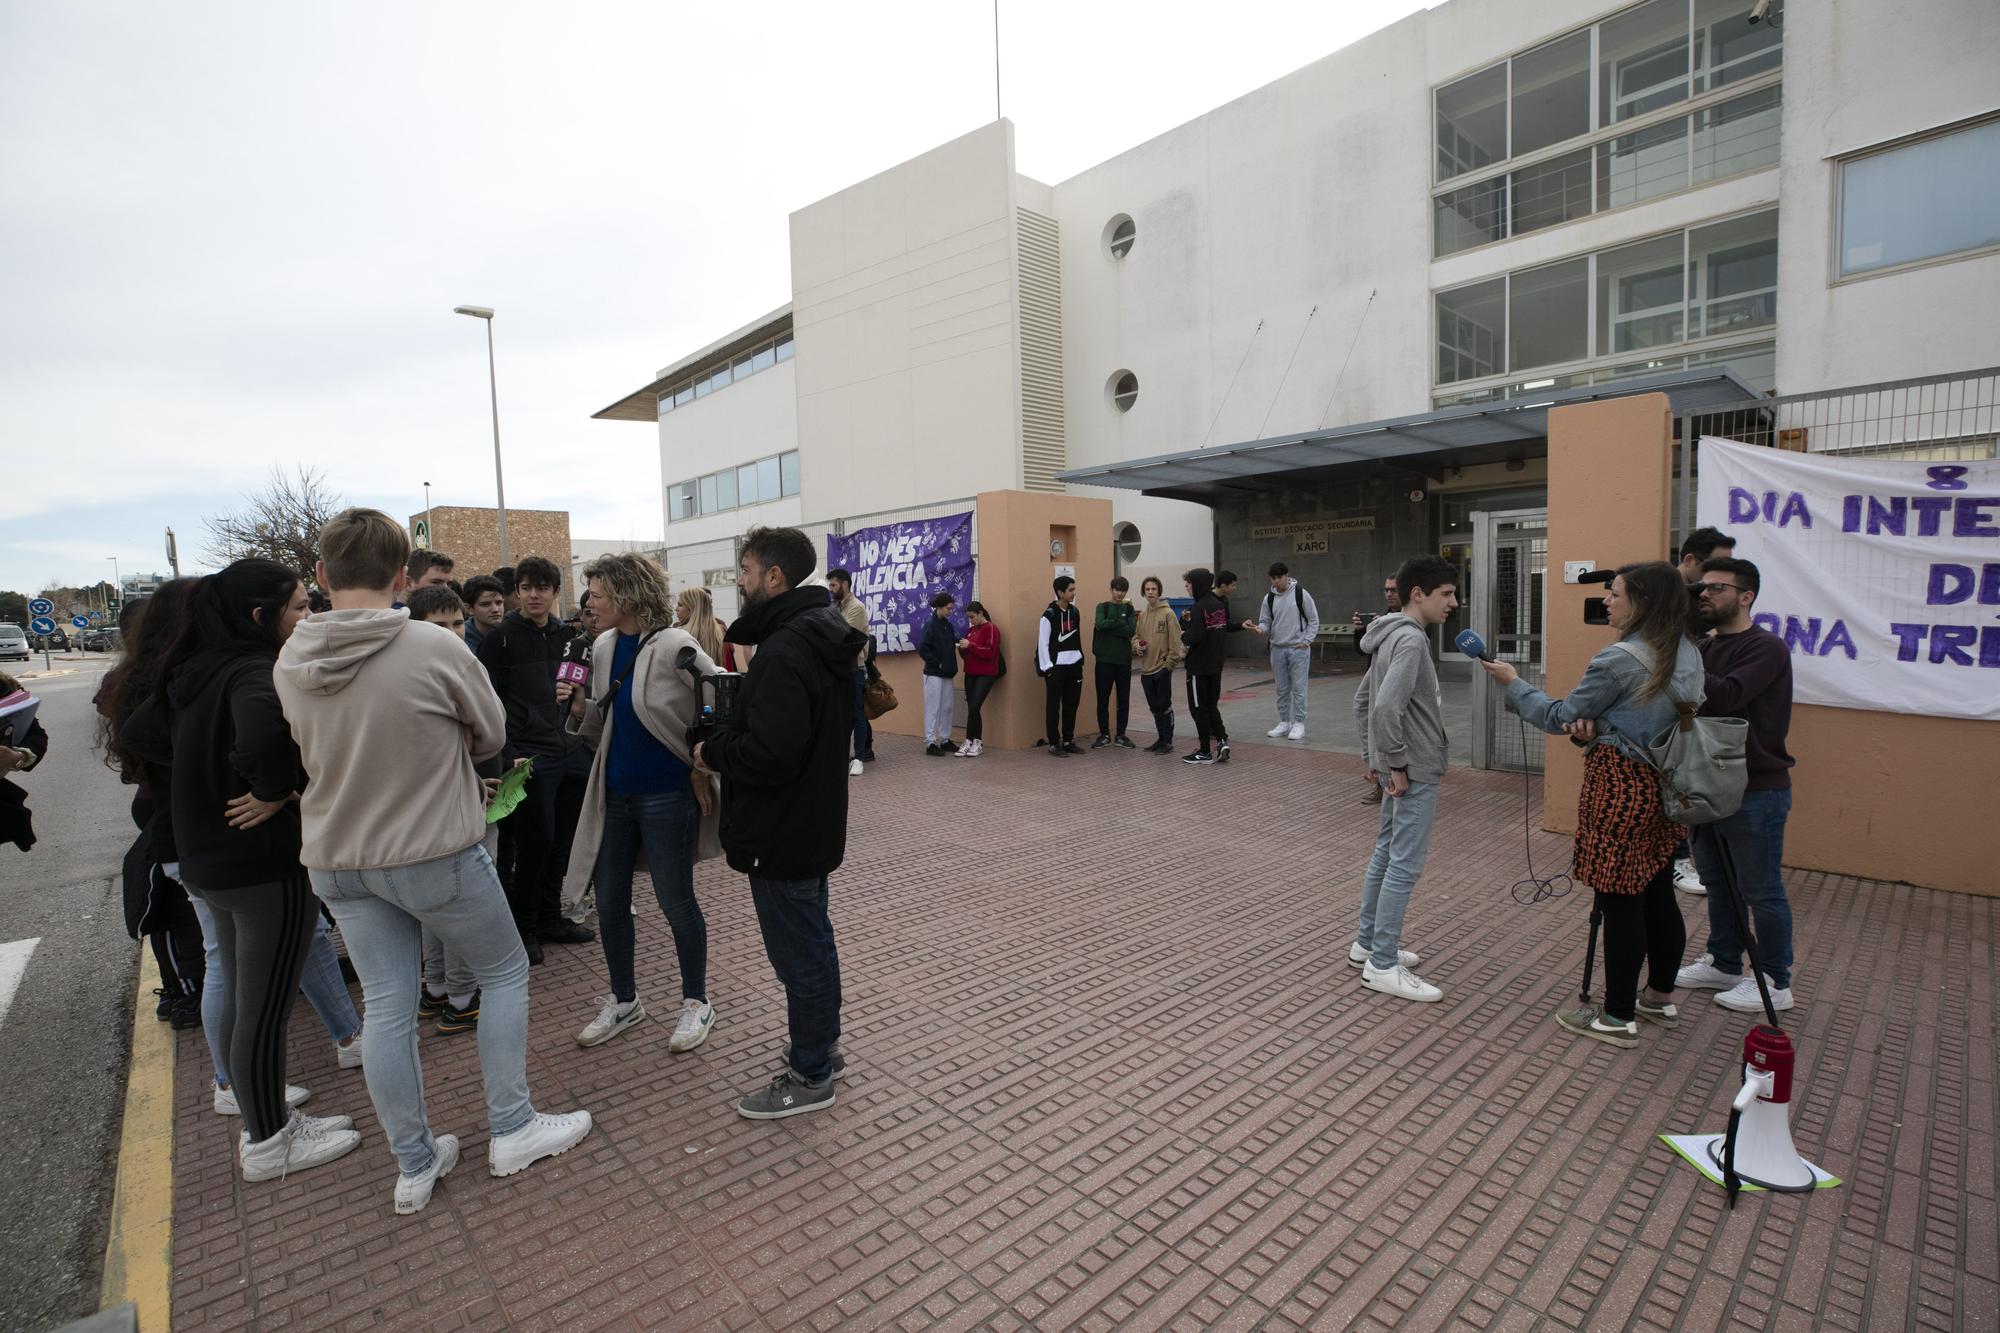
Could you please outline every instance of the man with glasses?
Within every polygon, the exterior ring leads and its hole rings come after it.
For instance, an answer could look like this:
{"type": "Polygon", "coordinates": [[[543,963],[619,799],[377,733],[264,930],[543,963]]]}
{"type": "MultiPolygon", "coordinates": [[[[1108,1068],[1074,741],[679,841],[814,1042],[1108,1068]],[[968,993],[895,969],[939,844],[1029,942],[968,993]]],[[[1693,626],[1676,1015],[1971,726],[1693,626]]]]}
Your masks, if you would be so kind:
{"type": "Polygon", "coordinates": [[[1717,1004],[1751,1014],[1763,1009],[1755,978],[1743,972],[1744,947],[1731,894],[1747,907],[1754,923],[1757,959],[1765,973],[1775,1010],[1791,1009],[1792,919],[1782,880],[1783,835],[1792,799],[1790,771],[1794,761],[1786,749],[1793,694],[1790,652],[1781,638],[1751,622],[1761,580],[1756,565],[1746,560],[1713,557],[1704,563],[1699,599],[1704,621],[1715,633],[1698,641],[1706,673],[1703,715],[1746,720],[1748,784],[1740,808],[1727,818],[1692,830],[1693,856],[1703,881],[1725,891],[1708,895],[1710,933],[1705,954],[1677,974],[1679,987],[1718,989],[1717,1004]]]}
{"type": "MultiPolygon", "coordinates": [[[[1393,573],[1383,580],[1382,593],[1387,613],[1394,613],[1403,609],[1398,590],[1396,575],[1393,573]]],[[[1363,634],[1375,616],[1357,611],[1351,617],[1357,653],[1366,661],[1370,655],[1367,649],[1361,647],[1363,634]]],[[[1363,799],[1364,803],[1380,803],[1383,797],[1382,787],[1371,778],[1366,778],[1366,789],[1363,799]]],[[[1366,736],[1363,740],[1364,753],[1366,748],[1366,736]]]]}
{"type": "MultiPolygon", "coordinates": [[[[1679,548],[1679,570],[1690,591],[1687,613],[1687,633],[1689,638],[1699,642],[1708,636],[1711,626],[1705,617],[1701,597],[1706,561],[1731,558],[1736,545],[1733,536],[1711,526],[1698,528],[1686,537],[1679,548]]],[[[1674,853],[1674,887],[1681,891],[1696,895],[1704,894],[1707,890],[1691,857],[1689,840],[1684,838],[1674,853]]]]}

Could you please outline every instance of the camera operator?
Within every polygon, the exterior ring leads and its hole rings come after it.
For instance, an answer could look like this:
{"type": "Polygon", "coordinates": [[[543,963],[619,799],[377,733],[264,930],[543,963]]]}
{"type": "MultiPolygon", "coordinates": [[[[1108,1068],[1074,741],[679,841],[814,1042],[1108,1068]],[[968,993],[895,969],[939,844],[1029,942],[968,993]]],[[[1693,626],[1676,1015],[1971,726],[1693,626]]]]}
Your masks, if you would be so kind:
{"type": "Polygon", "coordinates": [[[841,989],[834,933],[828,912],[828,876],[843,860],[848,808],[848,741],[852,725],[854,663],[868,640],[833,607],[827,588],[804,585],[818,563],[812,541],[797,529],[758,527],[744,535],[739,564],[740,613],[727,632],[729,642],[757,647],[731,718],[692,752],[696,763],[722,776],[721,841],[730,867],[748,876],[768,957],[787,994],[789,1033],[783,1069],[766,1087],[743,1098],[737,1109],[747,1119],[777,1119],[833,1106],[833,1081],[845,1068],[839,1050],[841,989]]]}

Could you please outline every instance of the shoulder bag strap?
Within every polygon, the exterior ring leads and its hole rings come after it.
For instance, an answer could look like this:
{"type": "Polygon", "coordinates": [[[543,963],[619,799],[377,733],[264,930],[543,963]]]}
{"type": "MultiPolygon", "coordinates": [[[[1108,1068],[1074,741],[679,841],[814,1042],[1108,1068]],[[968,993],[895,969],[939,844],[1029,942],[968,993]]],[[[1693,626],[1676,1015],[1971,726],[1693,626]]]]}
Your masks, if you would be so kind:
{"type": "Polygon", "coordinates": [[[636,670],[639,659],[655,636],[661,632],[663,627],[655,627],[644,635],[634,653],[631,666],[627,670],[627,675],[615,677],[605,691],[604,699],[607,706],[611,703],[620,689],[625,685],[627,677],[636,670]]]}

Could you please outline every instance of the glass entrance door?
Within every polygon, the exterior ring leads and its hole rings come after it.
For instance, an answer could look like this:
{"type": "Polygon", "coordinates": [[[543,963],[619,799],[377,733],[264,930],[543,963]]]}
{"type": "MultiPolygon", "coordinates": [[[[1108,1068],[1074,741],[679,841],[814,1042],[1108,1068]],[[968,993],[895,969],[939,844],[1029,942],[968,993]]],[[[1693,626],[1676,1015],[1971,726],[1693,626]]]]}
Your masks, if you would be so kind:
{"type": "MultiPolygon", "coordinates": [[[[1547,510],[1475,511],[1469,620],[1495,657],[1513,664],[1523,679],[1538,687],[1544,684],[1547,539],[1547,510]]],[[[1504,708],[1503,692],[1481,672],[1473,678],[1473,766],[1480,768],[1538,772],[1543,770],[1543,739],[1541,732],[1526,728],[1504,708]]]]}

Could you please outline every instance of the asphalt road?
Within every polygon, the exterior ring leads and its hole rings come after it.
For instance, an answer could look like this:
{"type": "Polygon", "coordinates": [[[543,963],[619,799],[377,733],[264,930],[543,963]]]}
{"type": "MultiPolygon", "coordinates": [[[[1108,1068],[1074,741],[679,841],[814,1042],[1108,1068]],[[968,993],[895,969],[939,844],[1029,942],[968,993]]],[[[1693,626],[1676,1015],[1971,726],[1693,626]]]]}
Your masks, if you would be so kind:
{"type": "Polygon", "coordinates": [[[58,675],[22,680],[42,701],[40,715],[52,741],[43,764],[17,780],[28,792],[39,841],[30,853],[0,845],[0,995],[8,958],[18,961],[26,941],[36,940],[0,1025],[0,1286],[0,1328],[34,1333],[95,1310],[115,1172],[139,946],[124,934],[117,875],[134,833],[128,811],[132,788],[124,787],[95,751],[93,693],[111,661],[102,655],[54,662],[58,675]]]}

